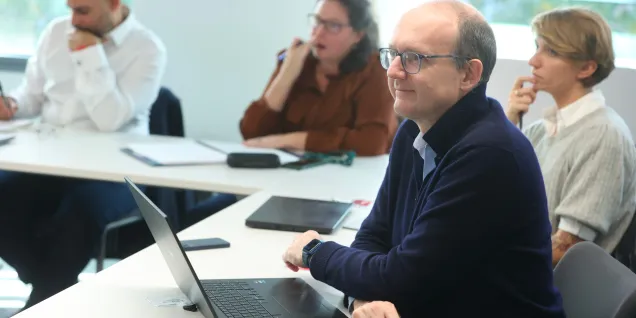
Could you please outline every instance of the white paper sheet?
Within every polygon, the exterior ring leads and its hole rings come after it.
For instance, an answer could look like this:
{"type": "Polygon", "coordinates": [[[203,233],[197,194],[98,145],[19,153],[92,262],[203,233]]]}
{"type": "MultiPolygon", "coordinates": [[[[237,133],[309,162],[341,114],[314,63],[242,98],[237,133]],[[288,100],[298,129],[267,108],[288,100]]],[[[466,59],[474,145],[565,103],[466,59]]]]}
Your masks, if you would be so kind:
{"type": "Polygon", "coordinates": [[[0,131],[4,132],[13,131],[20,128],[27,126],[33,123],[34,119],[14,119],[5,121],[4,120],[0,121],[0,131]]]}
{"type": "Polygon", "coordinates": [[[0,145],[4,145],[5,144],[9,141],[15,137],[15,135],[13,134],[0,133],[0,145]]]}
{"type": "Polygon", "coordinates": [[[362,200],[357,200],[353,202],[352,209],[343,224],[343,228],[354,230],[359,230],[362,223],[367,217],[372,209],[373,203],[372,201],[362,200]]]}
{"type": "Polygon", "coordinates": [[[159,292],[153,292],[147,296],[146,300],[154,306],[157,307],[174,307],[176,306],[181,307],[185,305],[189,305],[193,303],[178,289],[176,290],[163,290],[159,292]]]}
{"type": "Polygon", "coordinates": [[[155,143],[139,143],[127,145],[127,148],[133,151],[135,155],[144,157],[160,165],[183,165],[208,164],[225,163],[226,159],[226,155],[193,141],[179,141],[177,142],[155,143]]]}
{"type": "Polygon", "coordinates": [[[210,147],[218,150],[223,153],[227,154],[235,152],[246,153],[269,153],[278,155],[282,165],[283,164],[297,161],[300,159],[299,157],[281,150],[265,148],[248,147],[240,143],[236,143],[216,141],[199,141],[203,144],[210,147]]]}

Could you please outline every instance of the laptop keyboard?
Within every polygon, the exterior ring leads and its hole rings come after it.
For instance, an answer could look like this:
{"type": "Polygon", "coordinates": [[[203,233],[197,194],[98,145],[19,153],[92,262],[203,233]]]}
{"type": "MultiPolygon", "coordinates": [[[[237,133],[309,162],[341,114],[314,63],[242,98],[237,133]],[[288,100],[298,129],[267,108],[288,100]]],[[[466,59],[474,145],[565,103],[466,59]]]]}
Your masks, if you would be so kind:
{"type": "Polygon", "coordinates": [[[262,304],[267,302],[261,295],[246,282],[242,281],[214,281],[212,282],[203,282],[202,285],[207,295],[216,306],[229,318],[257,317],[262,318],[277,317],[270,314],[262,304]]]}

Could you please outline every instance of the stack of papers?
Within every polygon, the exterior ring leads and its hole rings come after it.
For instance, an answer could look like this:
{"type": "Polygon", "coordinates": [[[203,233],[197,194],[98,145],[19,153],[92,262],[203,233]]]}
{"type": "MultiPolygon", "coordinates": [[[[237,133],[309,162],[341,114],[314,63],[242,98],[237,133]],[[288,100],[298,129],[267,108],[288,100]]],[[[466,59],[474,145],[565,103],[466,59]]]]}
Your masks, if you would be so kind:
{"type": "Polygon", "coordinates": [[[274,154],[278,155],[281,164],[284,164],[300,160],[300,157],[295,155],[278,149],[262,148],[249,147],[242,145],[244,144],[237,143],[214,141],[200,141],[200,143],[206,146],[219,151],[225,154],[234,153],[261,153],[274,154]]]}
{"type": "Polygon", "coordinates": [[[373,202],[366,200],[354,200],[353,203],[352,209],[343,224],[343,227],[348,229],[355,230],[359,230],[363,221],[367,218],[370,213],[373,206],[373,202]]]}
{"type": "Polygon", "coordinates": [[[176,142],[154,143],[142,143],[130,144],[122,150],[126,153],[148,164],[155,166],[194,165],[211,164],[225,163],[227,156],[224,154],[204,146],[194,141],[174,141],[176,142]]]}

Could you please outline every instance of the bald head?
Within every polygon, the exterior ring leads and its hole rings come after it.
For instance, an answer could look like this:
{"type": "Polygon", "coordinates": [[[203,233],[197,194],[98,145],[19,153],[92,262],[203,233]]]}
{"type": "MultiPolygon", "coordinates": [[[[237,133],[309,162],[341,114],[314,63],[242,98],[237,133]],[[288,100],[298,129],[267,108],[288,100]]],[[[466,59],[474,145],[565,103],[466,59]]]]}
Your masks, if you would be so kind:
{"type": "MultiPolygon", "coordinates": [[[[481,78],[483,83],[488,81],[496,62],[496,44],[493,31],[482,14],[476,8],[469,4],[456,0],[430,0],[409,10],[402,18],[401,22],[406,21],[420,31],[425,28],[433,28],[440,38],[447,37],[454,40],[450,50],[459,56],[480,60],[484,66],[481,78]]],[[[457,66],[462,67],[464,62],[456,59],[457,66]]]]}
{"type": "Polygon", "coordinates": [[[475,8],[471,5],[460,1],[454,0],[430,0],[416,7],[411,10],[416,12],[424,10],[424,11],[437,10],[441,13],[446,13],[457,17],[464,16],[473,16],[485,21],[485,19],[481,13],[475,8]]]}

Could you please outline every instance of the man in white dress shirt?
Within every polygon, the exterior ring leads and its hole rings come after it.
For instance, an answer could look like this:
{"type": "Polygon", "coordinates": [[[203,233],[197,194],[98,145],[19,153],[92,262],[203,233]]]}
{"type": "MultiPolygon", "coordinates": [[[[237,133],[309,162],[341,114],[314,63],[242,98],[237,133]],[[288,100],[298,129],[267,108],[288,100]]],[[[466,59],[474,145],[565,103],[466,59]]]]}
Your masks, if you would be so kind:
{"type": "MultiPolygon", "coordinates": [[[[58,129],[70,130],[79,134],[87,132],[125,132],[137,134],[148,134],[149,109],[157,97],[166,62],[166,51],[160,39],[136,20],[130,9],[118,0],[67,0],[73,15],[52,21],[43,32],[33,56],[29,60],[22,85],[4,101],[0,100],[0,119],[5,120],[25,116],[40,116],[42,124],[58,129]]],[[[0,257],[14,267],[23,281],[32,284],[33,290],[25,309],[78,282],[77,276],[95,254],[97,243],[105,225],[127,214],[136,206],[125,184],[0,171],[0,257]]],[[[74,157],[82,154],[67,154],[74,157]]]]}

